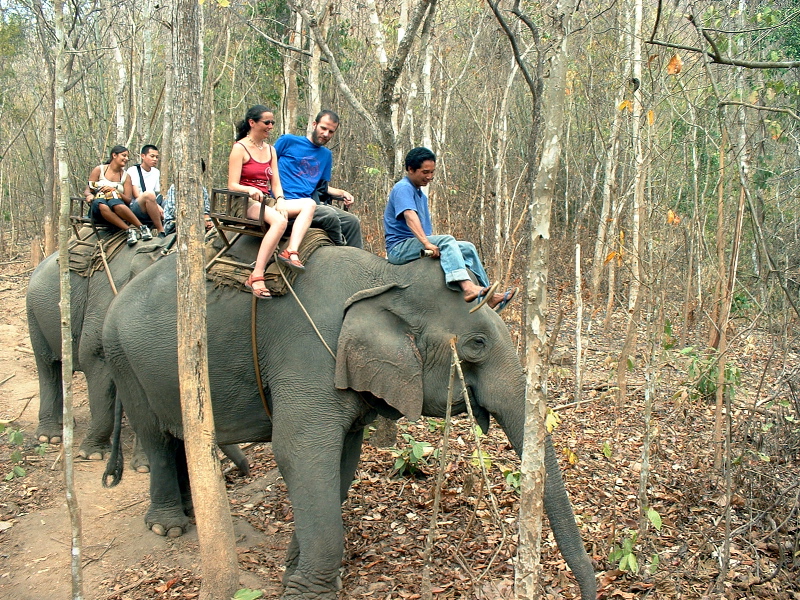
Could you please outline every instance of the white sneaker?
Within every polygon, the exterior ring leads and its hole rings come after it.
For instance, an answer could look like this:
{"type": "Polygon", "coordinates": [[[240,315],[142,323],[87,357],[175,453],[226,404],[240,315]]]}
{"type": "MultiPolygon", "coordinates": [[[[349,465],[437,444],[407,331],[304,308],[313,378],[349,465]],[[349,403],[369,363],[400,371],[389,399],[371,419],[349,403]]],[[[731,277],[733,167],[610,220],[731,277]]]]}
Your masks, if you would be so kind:
{"type": "Polygon", "coordinates": [[[129,228],[127,231],[127,246],[134,246],[138,241],[137,231],[133,228],[129,228]]]}
{"type": "Polygon", "coordinates": [[[141,238],[144,241],[149,241],[153,239],[153,237],[148,226],[144,224],[140,226],[140,230],[141,238]]]}

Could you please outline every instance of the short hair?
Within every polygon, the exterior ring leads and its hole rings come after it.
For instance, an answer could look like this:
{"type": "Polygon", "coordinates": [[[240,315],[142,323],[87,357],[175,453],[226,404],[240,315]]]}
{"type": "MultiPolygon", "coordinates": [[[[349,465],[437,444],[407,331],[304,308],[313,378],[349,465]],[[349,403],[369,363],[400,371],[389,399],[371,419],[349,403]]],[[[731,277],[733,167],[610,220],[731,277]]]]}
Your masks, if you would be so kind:
{"type": "Polygon", "coordinates": [[[337,113],[331,110],[326,109],[319,112],[315,118],[313,122],[319,123],[322,118],[326,116],[330,118],[330,120],[335,124],[337,124],[341,121],[337,113]]]}
{"type": "Polygon", "coordinates": [[[122,145],[116,145],[111,148],[109,158],[104,164],[109,164],[113,160],[114,156],[120,154],[124,152],[128,152],[128,148],[122,145]]]}
{"type": "Polygon", "coordinates": [[[147,144],[142,147],[140,155],[145,155],[149,153],[151,150],[154,151],[159,152],[159,148],[152,144],[147,144]]]}
{"type": "Polygon", "coordinates": [[[255,121],[260,120],[262,114],[266,112],[274,112],[266,106],[258,104],[260,105],[255,105],[249,108],[246,113],[245,118],[236,125],[236,141],[240,140],[247,136],[251,128],[249,122],[251,119],[255,121]]]}
{"type": "Polygon", "coordinates": [[[430,149],[423,147],[416,147],[408,152],[405,158],[405,169],[408,170],[410,169],[415,171],[419,169],[426,160],[430,160],[436,163],[436,156],[430,149]]]}

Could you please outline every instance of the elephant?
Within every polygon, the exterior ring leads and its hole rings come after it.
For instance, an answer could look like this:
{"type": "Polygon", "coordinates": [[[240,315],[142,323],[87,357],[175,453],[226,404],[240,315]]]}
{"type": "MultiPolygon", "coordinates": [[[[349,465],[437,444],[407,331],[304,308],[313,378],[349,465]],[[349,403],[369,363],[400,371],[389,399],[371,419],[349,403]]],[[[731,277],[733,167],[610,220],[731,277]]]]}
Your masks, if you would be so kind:
{"type": "MultiPolygon", "coordinates": [[[[102,325],[114,294],[105,271],[97,271],[87,278],[71,271],[71,311],[73,354],[73,370],[85,372],[89,398],[91,421],[87,434],[79,448],[78,455],[88,459],[102,460],[110,451],[109,439],[114,427],[114,406],[116,393],[102,349],[102,325]]],[[[54,253],[41,262],[31,276],[26,296],[26,304],[29,332],[38,372],[40,392],[39,421],[35,435],[40,443],[57,443],[61,441],[63,400],[62,392],[61,341],[59,298],[60,298],[58,253],[54,253]]],[[[174,235],[130,247],[124,244],[109,262],[115,286],[119,291],[136,275],[162,257],[162,249],[171,247],[174,235]]],[[[221,448],[243,474],[249,472],[248,460],[237,446],[221,448]]],[[[145,472],[149,470],[144,452],[135,452],[131,465],[137,470],[145,472]]],[[[158,337],[158,332],[150,328],[147,321],[143,321],[140,330],[143,337],[158,337]]],[[[96,240],[93,234],[85,239],[88,243],[96,240]]]]}
{"type": "MultiPolygon", "coordinates": [[[[344,545],[342,507],[359,461],[364,429],[377,415],[415,420],[422,415],[444,418],[451,360],[450,340],[454,338],[470,394],[470,405],[482,429],[488,430],[490,414],[500,424],[517,452],[522,452],[525,377],[509,333],[500,316],[485,305],[470,314],[471,305],[447,286],[437,261],[425,258],[400,267],[365,251],[348,247],[322,247],[305,261],[306,270],[295,279],[292,294],[260,301],[234,288],[207,283],[207,345],[212,404],[218,444],[271,440],[275,459],[285,481],[294,512],[295,530],[287,551],[283,598],[326,599],[336,598],[344,545]],[[258,386],[251,346],[251,302],[256,302],[256,336],[260,369],[271,416],[265,410],[258,386]]],[[[103,345],[128,418],[151,462],[150,505],[145,514],[146,525],[160,535],[181,535],[186,528],[191,501],[184,447],[178,387],[176,325],[176,256],[168,256],[131,282],[112,303],[103,330],[103,345]],[[154,356],[141,341],[139,324],[146,316],[162,333],[162,355],[154,356]]],[[[547,470],[545,507],[560,550],[578,580],[583,600],[596,598],[595,574],[578,530],[550,440],[545,445],[547,470]]],[[[467,409],[462,399],[452,407],[455,415],[467,409]]]]}

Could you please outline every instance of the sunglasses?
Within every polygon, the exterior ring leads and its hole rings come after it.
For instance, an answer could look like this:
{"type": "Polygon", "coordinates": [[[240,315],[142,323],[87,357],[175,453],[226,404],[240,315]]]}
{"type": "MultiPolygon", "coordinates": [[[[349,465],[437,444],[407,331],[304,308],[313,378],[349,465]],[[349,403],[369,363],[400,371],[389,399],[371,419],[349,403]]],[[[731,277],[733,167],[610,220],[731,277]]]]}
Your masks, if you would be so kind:
{"type": "Polygon", "coordinates": [[[277,122],[275,120],[269,119],[270,120],[266,120],[262,121],[265,125],[273,125],[277,122]]]}

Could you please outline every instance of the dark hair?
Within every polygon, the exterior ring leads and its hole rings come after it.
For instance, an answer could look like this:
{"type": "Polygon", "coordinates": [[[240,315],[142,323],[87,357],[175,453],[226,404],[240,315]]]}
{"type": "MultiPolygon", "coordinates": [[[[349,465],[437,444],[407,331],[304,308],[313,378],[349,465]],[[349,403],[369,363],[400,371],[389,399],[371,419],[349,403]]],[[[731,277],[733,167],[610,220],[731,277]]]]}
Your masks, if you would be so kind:
{"type": "Polygon", "coordinates": [[[419,169],[426,160],[430,160],[436,163],[436,156],[430,149],[423,147],[416,147],[408,152],[405,158],[405,166],[406,170],[410,169],[415,171],[419,169]]]}
{"type": "Polygon", "coordinates": [[[115,145],[111,150],[109,155],[109,159],[103,164],[108,164],[112,161],[115,154],[120,154],[129,151],[127,147],[120,145],[115,145]]]}
{"type": "Polygon", "coordinates": [[[155,145],[151,144],[147,144],[142,147],[140,155],[144,155],[148,154],[151,150],[158,152],[159,150],[155,145]]]}
{"type": "Polygon", "coordinates": [[[263,113],[268,112],[274,112],[264,105],[255,105],[248,109],[244,119],[236,125],[236,141],[240,140],[247,136],[251,128],[249,121],[251,119],[255,121],[258,121],[263,113]]]}
{"type": "Polygon", "coordinates": [[[314,120],[314,122],[319,123],[322,118],[326,116],[330,118],[330,119],[334,124],[338,124],[340,120],[338,114],[331,110],[321,110],[317,115],[314,120]]]}

